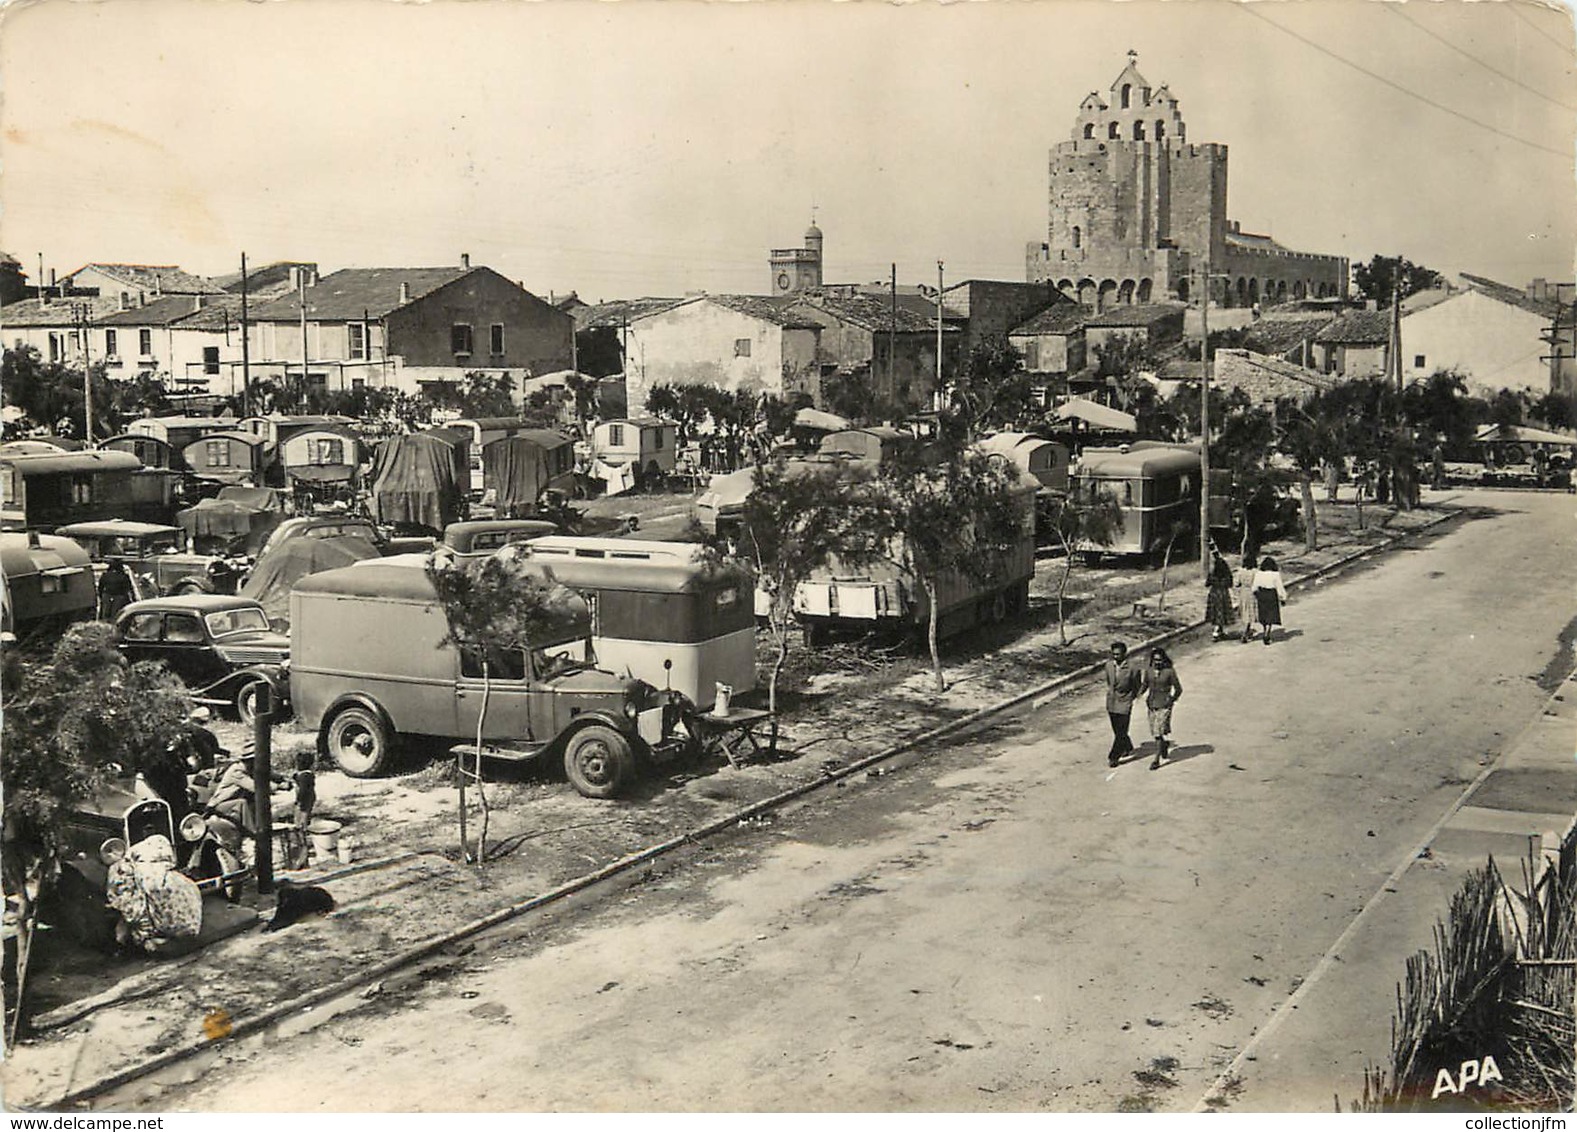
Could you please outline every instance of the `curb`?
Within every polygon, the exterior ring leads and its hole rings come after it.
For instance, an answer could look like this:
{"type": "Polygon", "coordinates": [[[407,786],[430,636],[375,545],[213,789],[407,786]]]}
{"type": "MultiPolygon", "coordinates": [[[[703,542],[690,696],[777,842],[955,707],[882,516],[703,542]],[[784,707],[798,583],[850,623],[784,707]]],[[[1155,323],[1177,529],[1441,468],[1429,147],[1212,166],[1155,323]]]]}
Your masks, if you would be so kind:
{"type": "MultiPolygon", "coordinates": [[[[895,743],[845,766],[770,796],[710,822],[619,859],[543,893],[509,905],[410,947],[397,955],[234,1023],[224,1038],[195,1040],[72,1090],[35,1111],[52,1111],[76,1105],[233,1039],[251,1034],[419,961],[458,942],[559,901],[682,848],[700,842],[749,820],[923,745],[940,740],[1028,703],[1053,698],[1103,669],[1099,661],[895,743]]],[[[1302,585],[1463,514],[1454,510],[1418,527],[1344,557],[1288,583],[1289,587],[1302,585]]],[[[1207,625],[1203,620],[1157,635],[1133,647],[1140,650],[1184,637],[1207,625]]]]}

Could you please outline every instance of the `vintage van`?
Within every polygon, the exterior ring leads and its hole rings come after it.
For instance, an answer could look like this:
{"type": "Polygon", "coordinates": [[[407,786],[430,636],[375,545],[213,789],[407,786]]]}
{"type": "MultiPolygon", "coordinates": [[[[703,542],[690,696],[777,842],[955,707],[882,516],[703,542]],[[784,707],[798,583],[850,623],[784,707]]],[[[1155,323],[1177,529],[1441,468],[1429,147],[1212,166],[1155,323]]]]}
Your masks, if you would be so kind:
{"type": "Polygon", "coordinates": [[[694,748],[682,722],[690,707],[679,696],[593,668],[588,659],[590,618],[585,600],[565,589],[555,591],[553,616],[530,648],[490,654],[485,675],[481,654],[445,643],[447,620],[420,558],[414,555],[322,572],[300,580],[291,593],[291,696],[302,726],[317,729],[319,751],[352,777],[370,777],[388,770],[402,736],[431,736],[456,742],[476,740],[480,719],[486,755],[517,762],[561,755],[567,777],[578,792],[594,799],[613,797],[635,778],[640,760],[662,762],[688,753],[694,748]]]}

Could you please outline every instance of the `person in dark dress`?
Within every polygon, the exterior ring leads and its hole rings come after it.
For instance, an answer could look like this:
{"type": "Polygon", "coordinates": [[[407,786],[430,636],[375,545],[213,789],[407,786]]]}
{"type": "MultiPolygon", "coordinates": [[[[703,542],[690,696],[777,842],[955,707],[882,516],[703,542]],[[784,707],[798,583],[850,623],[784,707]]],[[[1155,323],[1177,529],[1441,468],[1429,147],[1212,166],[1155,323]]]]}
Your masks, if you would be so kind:
{"type": "Polygon", "coordinates": [[[1231,567],[1217,550],[1212,549],[1212,563],[1207,582],[1207,598],[1206,617],[1212,628],[1212,641],[1223,639],[1233,618],[1232,596],[1235,580],[1231,567]]]}
{"type": "Polygon", "coordinates": [[[112,621],[135,597],[133,580],[123,563],[117,561],[110,563],[98,585],[99,620],[112,621]]]}

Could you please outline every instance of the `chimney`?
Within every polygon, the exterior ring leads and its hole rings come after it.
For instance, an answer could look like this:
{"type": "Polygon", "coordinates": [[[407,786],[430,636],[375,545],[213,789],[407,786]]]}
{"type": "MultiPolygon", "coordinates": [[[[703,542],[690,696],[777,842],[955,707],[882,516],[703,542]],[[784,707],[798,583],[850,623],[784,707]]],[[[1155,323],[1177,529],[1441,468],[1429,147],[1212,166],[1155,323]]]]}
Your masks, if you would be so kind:
{"type": "Polygon", "coordinates": [[[204,307],[204,297],[201,295],[194,295],[192,298],[192,313],[200,312],[204,307]]]}
{"type": "Polygon", "coordinates": [[[293,266],[289,268],[289,280],[290,290],[294,291],[299,290],[302,284],[303,269],[301,267],[293,266]]]}
{"type": "Polygon", "coordinates": [[[129,293],[125,291],[121,291],[119,295],[120,302],[119,309],[123,310],[128,310],[131,306],[129,293]]]}
{"type": "Polygon", "coordinates": [[[406,282],[400,282],[399,299],[400,303],[405,304],[411,301],[410,283],[406,282]]]}
{"type": "Polygon", "coordinates": [[[1534,278],[1530,284],[1527,291],[1528,298],[1535,301],[1545,301],[1548,297],[1548,284],[1546,278],[1534,278]]]}
{"type": "Polygon", "coordinates": [[[147,296],[145,291],[139,289],[138,294],[138,307],[143,307],[147,305],[147,296]]]}
{"type": "Polygon", "coordinates": [[[155,273],[154,278],[154,290],[155,296],[162,296],[162,277],[159,273],[155,273]]]}
{"type": "Polygon", "coordinates": [[[470,258],[469,253],[461,253],[461,269],[470,270],[470,258]]]}

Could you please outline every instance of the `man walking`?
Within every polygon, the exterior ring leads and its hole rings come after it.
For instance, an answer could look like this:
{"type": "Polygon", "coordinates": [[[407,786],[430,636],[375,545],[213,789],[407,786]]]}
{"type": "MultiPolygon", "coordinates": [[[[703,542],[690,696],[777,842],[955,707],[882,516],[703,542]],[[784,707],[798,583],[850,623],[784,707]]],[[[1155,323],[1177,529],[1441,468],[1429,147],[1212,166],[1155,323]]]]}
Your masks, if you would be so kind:
{"type": "Polygon", "coordinates": [[[1135,749],[1129,735],[1129,727],[1133,704],[1139,691],[1141,675],[1129,665],[1126,645],[1120,641],[1113,641],[1110,650],[1110,656],[1105,666],[1106,688],[1106,707],[1114,737],[1108,756],[1108,765],[1115,768],[1120,760],[1135,749]]]}

